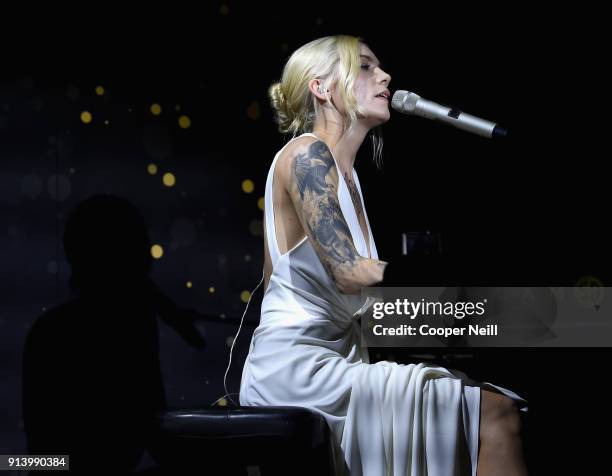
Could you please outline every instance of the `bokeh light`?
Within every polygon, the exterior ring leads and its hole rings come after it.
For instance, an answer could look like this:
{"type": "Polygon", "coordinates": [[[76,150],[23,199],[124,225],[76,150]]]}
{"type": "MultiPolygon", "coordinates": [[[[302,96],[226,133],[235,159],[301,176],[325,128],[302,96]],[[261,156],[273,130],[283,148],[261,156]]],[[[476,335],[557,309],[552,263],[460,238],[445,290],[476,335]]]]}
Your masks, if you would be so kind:
{"type": "Polygon", "coordinates": [[[96,94],[99,96],[100,96],[104,95],[105,91],[103,87],[101,86],[97,86],[95,90],[96,94]]]}
{"type": "Polygon", "coordinates": [[[176,181],[174,174],[168,172],[163,175],[162,181],[163,179],[163,184],[168,187],[171,187],[175,185],[176,181]]]}
{"type": "Polygon", "coordinates": [[[181,115],[179,119],[179,126],[184,129],[186,129],[190,127],[191,125],[191,121],[189,117],[185,115],[181,115]]]}
{"type": "Polygon", "coordinates": [[[244,291],[242,291],[240,295],[240,298],[242,302],[247,303],[251,295],[250,291],[246,290],[244,291]]]}
{"type": "Polygon", "coordinates": [[[156,259],[160,259],[163,255],[163,250],[162,246],[158,244],[155,244],[151,246],[151,253],[152,257],[156,259]]]}
{"type": "Polygon", "coordinates": [[[92,119],[92,115],[88,110],[87,112],[86,110],[82,112],[80,116],[82,122],[86,124],[87,124],[91,123],[92,119]]]}
{"type": "Polygon", "coordinates": [[[254,189],[254,185],[253,181],[249,179],[245,179],[244,181],[243,179],[241,186],[242,186],[242,190],[246,193],[252,193],[254,189]]]}
{"type": "Polygon", "coordinates": [[[150,109],[151,113],[155,116],[159,116],[161,114],[162,110],[162,109],[160,105],[161,104],[155,103],[151,105],[150,109]]]}
{"type": "Polygon", "coordinates": [[[147,166],[147,170],[150,175],[154,175],[157,173],[158,169],[157,165],[153,163],[152,163],[147,166]]]}

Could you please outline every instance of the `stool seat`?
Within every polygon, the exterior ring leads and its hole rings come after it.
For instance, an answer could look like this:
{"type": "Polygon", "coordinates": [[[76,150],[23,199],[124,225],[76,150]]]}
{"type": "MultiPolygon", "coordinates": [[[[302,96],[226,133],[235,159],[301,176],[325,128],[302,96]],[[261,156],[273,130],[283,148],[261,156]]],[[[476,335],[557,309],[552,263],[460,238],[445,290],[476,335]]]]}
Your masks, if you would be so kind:
{"type": "Polygon", "coordinates": [[[209,470],[221,463],[225,474],[232,468],[239,474],[246,474],[246,466],[259,466],[262,470],[262,476],[276,474],[335,474],[334,446],[330,429],[324,417],[310,409],[294,406],[230,406],[221,407],[173,409],[160,413],[157,417],[157,432],[154,457],[162,467],[173,468],[181,467],[194,472],[209,470]]]}

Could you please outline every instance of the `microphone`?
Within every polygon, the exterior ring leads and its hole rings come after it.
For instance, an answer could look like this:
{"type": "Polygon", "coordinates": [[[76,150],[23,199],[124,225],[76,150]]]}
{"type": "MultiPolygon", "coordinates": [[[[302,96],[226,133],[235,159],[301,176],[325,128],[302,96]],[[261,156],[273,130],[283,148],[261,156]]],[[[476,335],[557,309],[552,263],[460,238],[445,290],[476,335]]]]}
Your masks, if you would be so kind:
{"type": "Polygon", "coordinates": [[[417,116],[440,121],[458,128],[464,130],[489,138],[502,138],[508,135],[507,129],[502,127],[497,124],[463,112],[458,109],[438,104],[432,101],[427,100],[412,92],[401,90],[397,90],[394,94],[392,100],[392,108],[404,114],[417,116]]]}

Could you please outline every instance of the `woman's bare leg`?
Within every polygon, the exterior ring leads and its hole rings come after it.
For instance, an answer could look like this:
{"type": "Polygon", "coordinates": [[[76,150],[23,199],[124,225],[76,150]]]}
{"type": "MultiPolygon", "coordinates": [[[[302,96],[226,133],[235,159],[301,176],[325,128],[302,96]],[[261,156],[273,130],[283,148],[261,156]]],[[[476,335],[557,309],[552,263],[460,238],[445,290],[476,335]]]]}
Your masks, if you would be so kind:
{"type": "Polygon", "coordinates": [[[480,444],[477,473],[478,476],[524,476],[528,474],[524,459],[522,444],[520,436],[520,418],[516,404],[512,399],[497,392],[481,389],[480,436],[480,444]]]}

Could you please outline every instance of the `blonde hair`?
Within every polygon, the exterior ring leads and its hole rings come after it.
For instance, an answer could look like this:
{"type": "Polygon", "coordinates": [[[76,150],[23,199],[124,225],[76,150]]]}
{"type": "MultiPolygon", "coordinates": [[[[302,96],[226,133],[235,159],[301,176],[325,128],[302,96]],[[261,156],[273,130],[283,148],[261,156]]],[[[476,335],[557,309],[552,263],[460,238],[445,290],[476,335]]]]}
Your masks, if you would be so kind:
{"type": "MultiPolygon", "coordinates": [[[[363,41],[360,37],[345,35],[338,35],[319,38],[304,45],[293,52],[284,67],[281,80],[272,84],[267,91],[275,114],[275,121],[281,134],[291,133],[294,137],[300,133],[312,132],[316,117],[321,114],[320,107],[315,97],[309,90],[308,83],[315,78],[321,79],[321,88],[328,89],[335,84],[343,107],[347,114],[347,120],[344,125],[345,131],[350,129],[360,116],[366,116],[366,112],[358,103],[354,93],[354,86],[360,70],[359,43],[363,41]]],[[[382,161],[382,128],[378,125],[370,134],[373,150],[373,160],[380,169],[382,161]]]]}

